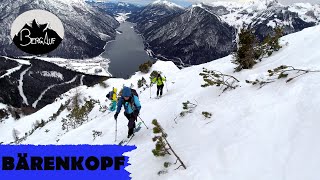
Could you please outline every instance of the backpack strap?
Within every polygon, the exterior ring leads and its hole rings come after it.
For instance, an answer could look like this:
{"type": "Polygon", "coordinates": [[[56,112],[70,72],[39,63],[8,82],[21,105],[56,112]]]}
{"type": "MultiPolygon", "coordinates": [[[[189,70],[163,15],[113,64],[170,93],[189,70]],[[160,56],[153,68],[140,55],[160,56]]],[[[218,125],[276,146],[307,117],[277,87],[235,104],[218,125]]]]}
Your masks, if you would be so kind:
{"type": "Polygon", "coordinates": [[[136,106],[134,102],[134,96],[136,95],[132,94],[131,97],[131,99],[130,103],[133,111],[136,110],[136,106]]]}
{"type": "MultiPolygon", "coordinates": [[[[134,101],[134,95],[132,94],[130,98],[132,99],[129,101],[129,103],[134,111],[136,108],[134,101]]],[[[122,97],[121,96],[122,100],[122,105],[125,105],[125,99],[122,97]]]]}

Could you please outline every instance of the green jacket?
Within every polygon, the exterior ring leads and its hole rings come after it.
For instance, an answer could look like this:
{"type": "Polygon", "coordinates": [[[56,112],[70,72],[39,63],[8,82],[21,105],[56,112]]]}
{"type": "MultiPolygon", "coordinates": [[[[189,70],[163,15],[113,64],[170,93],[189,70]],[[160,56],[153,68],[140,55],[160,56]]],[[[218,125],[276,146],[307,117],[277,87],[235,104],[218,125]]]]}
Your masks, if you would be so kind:
{"type": "Polygon", "coordinates": [[[160,86],[164,84],[163,81],[166,81],[166,78],[162,77],[162,78],[155,77],[157,78],[152,79],[152,83],[156,83],[159,87],[160,86]]]}

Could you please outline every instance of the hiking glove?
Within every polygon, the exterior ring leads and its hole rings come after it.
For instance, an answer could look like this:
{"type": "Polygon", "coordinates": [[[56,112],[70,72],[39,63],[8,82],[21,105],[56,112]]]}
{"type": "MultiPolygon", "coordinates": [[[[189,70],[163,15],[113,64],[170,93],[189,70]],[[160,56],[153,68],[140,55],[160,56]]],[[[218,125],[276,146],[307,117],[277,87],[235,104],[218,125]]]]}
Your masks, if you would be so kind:
{"type": "Polygon", "coordinates": [[[134,117],[136,117],[137,118],[139,114],[139,110],[135,110],[133,113],[134,117]]]}

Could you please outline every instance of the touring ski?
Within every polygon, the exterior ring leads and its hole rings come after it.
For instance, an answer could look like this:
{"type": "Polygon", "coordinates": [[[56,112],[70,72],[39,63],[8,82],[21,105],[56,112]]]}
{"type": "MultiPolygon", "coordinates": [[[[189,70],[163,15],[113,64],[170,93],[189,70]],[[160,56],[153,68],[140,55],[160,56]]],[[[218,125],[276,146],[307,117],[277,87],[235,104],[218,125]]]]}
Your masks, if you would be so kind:
{"type": "MultiPolygon", "coordinates": [[[[134,134],[128,138],[126,138],[121,141],[120,142],[118,145],[126,145],[130,142],[134,135],[134,134]]],[[[138,132],[139,131],[140,131],[142,123],[143,122],[138,122],[134,130],[134,133],[138,132]]]]}

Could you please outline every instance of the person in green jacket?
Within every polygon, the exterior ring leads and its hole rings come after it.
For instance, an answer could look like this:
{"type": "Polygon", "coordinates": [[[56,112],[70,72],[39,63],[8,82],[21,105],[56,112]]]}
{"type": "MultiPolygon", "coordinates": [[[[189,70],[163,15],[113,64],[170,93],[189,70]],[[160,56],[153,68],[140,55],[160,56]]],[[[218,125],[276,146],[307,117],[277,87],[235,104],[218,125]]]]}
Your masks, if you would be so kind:
{"type": "Polygon", "coordinates": [[[153,79],[152,78],[152,83],[156,83],[157,85],[157,97],[161,97],[163,92],[164,82],[165,80],[166,82],[166,78],[161,76],[159,73],[158,76],[153,79]]]}

